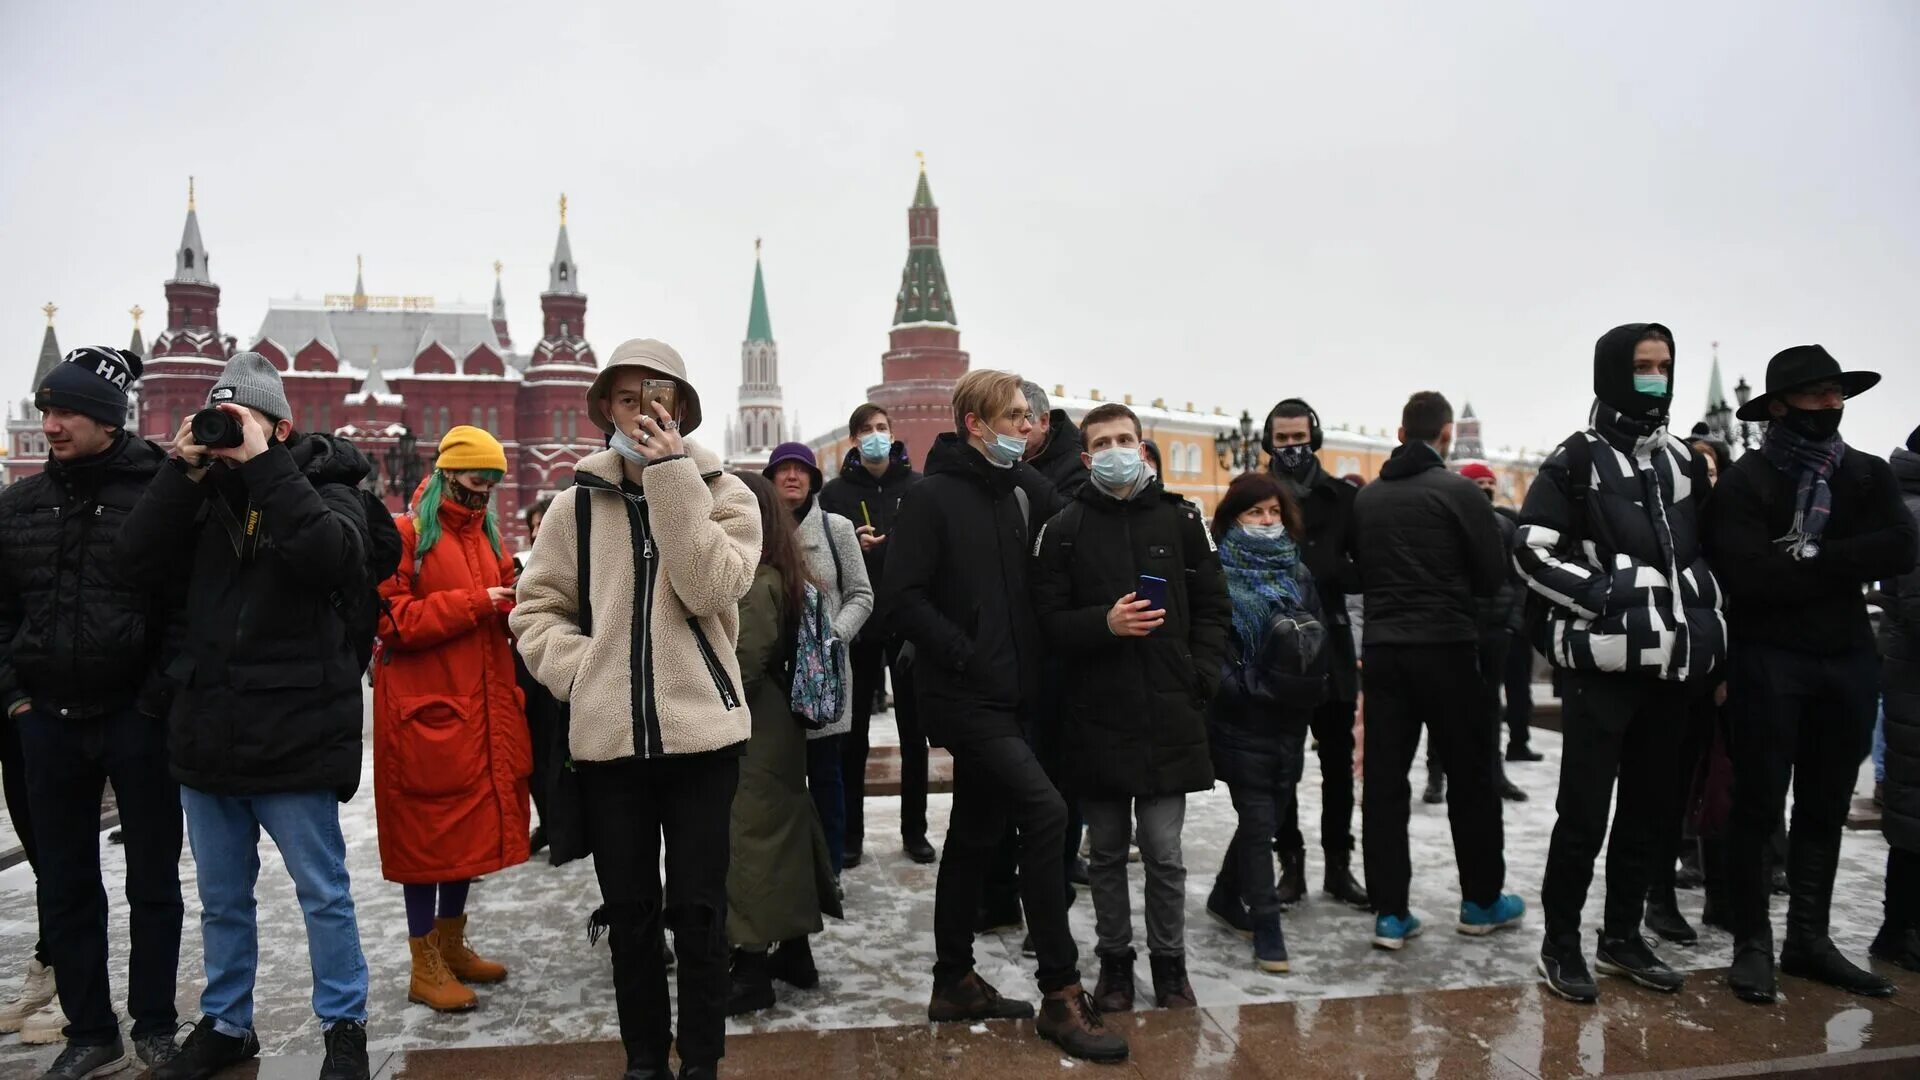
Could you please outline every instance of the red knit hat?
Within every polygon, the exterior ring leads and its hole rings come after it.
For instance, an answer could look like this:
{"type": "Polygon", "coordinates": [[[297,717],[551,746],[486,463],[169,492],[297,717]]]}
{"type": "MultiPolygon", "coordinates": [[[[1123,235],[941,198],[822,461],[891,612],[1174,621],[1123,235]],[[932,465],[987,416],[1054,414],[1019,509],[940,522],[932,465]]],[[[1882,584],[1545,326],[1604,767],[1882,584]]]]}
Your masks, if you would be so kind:
{"type": "Polygon", "coordinates": [[[1459,475],[1472,480],[1488,479],[1493,480],[1497,479],[1492,469],[1486,464],[1479,462],[1471,462],[1462,466],[1459,470],[1459,475]]]}

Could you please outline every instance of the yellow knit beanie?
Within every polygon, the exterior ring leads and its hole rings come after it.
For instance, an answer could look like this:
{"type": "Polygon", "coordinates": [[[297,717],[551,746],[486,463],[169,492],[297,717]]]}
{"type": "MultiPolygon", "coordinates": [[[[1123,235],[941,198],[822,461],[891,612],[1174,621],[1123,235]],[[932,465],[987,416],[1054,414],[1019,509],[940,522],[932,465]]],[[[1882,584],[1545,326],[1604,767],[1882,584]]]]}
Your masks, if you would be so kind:
{"type": "Polygon", "coordinates": [[[439,454],[435,463],[436,468],[448,471],[481,470],[507,471],[507,460],[501,443],[489,433],[477,427],[462,425],[450,429],[439,443],[439,454]]]}

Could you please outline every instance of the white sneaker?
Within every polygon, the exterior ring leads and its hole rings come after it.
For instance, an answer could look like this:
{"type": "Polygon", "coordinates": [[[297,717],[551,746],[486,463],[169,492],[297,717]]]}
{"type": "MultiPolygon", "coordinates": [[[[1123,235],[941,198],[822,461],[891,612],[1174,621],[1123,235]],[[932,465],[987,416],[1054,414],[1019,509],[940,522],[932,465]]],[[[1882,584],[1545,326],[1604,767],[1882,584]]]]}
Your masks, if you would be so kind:
{"type": "Polygon", "coordinates": [[[20,991],[9,1001],[0,1005],[0,1034],[20,1031],[27,1019],[53,1001],[56,995],[56,985],[53,969],[31,958],[20,991]]]}
{"type": "Polygon", "coordinates": [[[65,1041],[64,1030],[68,1022],[59,1002],[56,999],[28,1017],[20,1029],[20,1042],[26,1045],[49,1045],[65,1041]]]}

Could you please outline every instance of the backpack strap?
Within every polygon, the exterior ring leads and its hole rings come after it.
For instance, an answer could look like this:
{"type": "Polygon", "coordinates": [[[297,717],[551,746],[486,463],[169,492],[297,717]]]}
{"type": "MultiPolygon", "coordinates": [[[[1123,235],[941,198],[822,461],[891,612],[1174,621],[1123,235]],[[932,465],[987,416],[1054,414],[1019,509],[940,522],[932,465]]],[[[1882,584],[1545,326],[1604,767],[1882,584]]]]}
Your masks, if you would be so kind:
{"type": "Polygon", "coordinates": [[[836,591],[844,597],[844,575],[842,566],[833,537],[833,532],[827,511],[819,507],[816,499],[815,511],[820,517],[820,524],[825,536],[826,544],[834,565],[836,577],[836,591]]]}
{"type": "Polygon", "coordinates": [[[1565,444],[1568,479],[1566,494],[1569,504],[1568,524],[1562,536],[1568,543],[1568,549],[1576,554],[1581,554],[1588,531],[1588,497],[1593,469],[1592,451],[1589,436],[1583,431],[1565,444]]]}
{"type": "Polygon", "coordinates": [[[578,616],[577,622],[582,634],[591,637],[593,628],[593,614],[591,596],[591,493],[576,484],[574,505],[576,533],[576,583],[578,616]]]}

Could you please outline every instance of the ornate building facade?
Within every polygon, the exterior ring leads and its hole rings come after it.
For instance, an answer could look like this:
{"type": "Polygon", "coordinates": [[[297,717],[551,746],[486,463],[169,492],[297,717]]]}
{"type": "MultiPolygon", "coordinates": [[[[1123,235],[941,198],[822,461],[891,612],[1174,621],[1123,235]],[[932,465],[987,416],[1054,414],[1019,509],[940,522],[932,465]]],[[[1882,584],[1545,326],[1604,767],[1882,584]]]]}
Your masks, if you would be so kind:
{"type": "Polygon", "coordinates": [[[797,417],[786,416],[780,379],[778,346],[772,334],[760,254],[760,241],[755,242],[756,261],[750,303],[749,322],[741,354],[741,381],[738,391],[738,409],[726,428],[724,454],[730,466],[745,469],[763,469],[777,444],[800,439],[797,417]]]}

